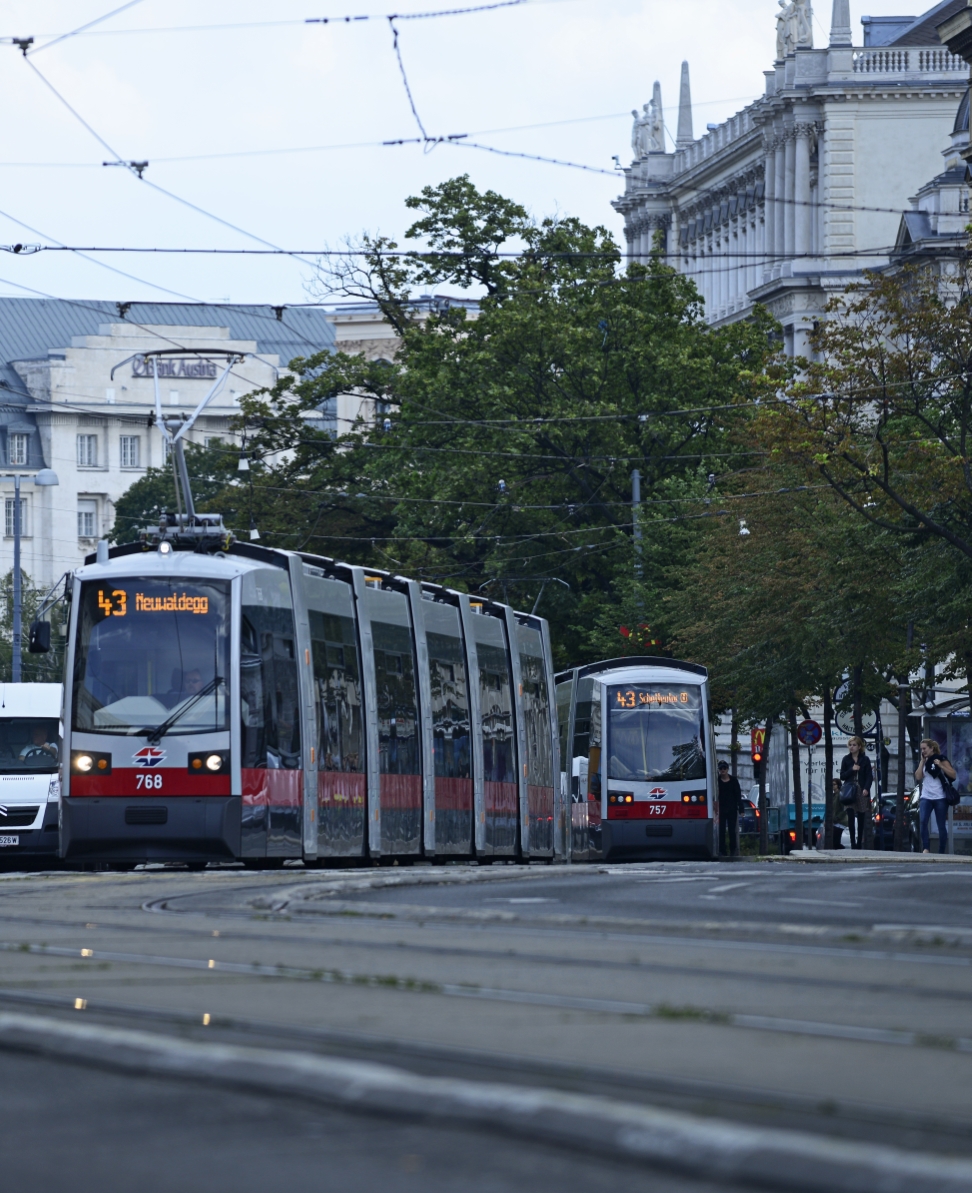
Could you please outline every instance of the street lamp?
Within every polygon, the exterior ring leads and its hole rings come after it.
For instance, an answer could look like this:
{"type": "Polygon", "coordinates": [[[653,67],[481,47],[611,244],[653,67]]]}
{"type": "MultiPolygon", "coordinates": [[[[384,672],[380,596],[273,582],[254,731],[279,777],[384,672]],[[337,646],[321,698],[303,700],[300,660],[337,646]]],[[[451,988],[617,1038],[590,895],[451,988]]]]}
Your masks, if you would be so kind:
{"type": "MultiPolygon", "coordinates": [[[[21,682],[22,594],[21,587],[21,512],[20,493],[21,475],[18,473],[14,474],[14,556],[13,579],[13,629],[12,682],[17,683],[21,682]]],[[[36,473],[33,479],[35,485],[46,487],[56,486],[60,483],[55,472],[48,468],[43,468],[36,473]]]]}

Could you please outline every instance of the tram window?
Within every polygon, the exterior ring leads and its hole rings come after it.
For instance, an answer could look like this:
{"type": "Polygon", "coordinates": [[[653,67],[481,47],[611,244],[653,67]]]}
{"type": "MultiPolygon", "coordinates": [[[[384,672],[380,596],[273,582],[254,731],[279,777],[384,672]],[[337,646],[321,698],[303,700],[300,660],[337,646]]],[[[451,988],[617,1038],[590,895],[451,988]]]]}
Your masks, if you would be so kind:
{"type": "Polygon", "coordinates": [[[372,621],[372,631],[377,691],[379,741],[379,771],[385,774],[421,774],[418,729],[418,706],[415,669],[413,660],[410,631],[407,627],[372,621]]]}
{"type": "Polygon", "coordinates": [[[297,668],[295,659],[293,615],[291,609],[260,605],[243,604],[241,644],[241,683],[242,767],[249,769],[298,769],[300,765],[300,724],[297,668]]]}
{"type": "Polygon", "coordinates": [[[467,684],[461,641],[457,638],[428,631],[427,642],[429,659],[435,776],[442,778],[467,778],[471,777],[470,758],[470,726],[467,684]]]}
{"type": "Polygon", "coordinates": [[[556,685],[556,698],[561,764],[563,768],[568,757],[567,748],[567,739],[569,728],[569,720],[572,684],[569,680],[556,685]]]}
{"type": "Polygon", "coordinates": [[[354,623],[351,618],[310,611],[310,621],[314,673],[318,697],[318,770],[361,773],[364,769],[364,756],[361,679],[354,623]]]}
{"type": "Polygon", "coordinates": [[[609,777],[613,779],[636,780],[695,780],[706,778],[705,730],[700,687],[666,684],[611,687],[608,696],[610,733],[609,738],[609,777]]]}
{"type": "Polygon", "coordinates": [[[81,591],[74,679],[73,728],[84,731],[121,734],[138,733],[174,718],[167,733],[180,734],[228,730],[229,656],[229,588],[224,582],[194,579],[114,579],[110,587],[103,582],[86,582],[81,591]]]}
{"type": "Polygon", "coordinates": [[[485,782],[517,782],[513,724],[512,691],[506,652],[498,647],[480,643],[476,646],[479,660],[485,782]]]}
{"type": "Polygon", "coordinates": [[[549,701],[546,674],[543,659],[521,651],[520,658],[523,689],[523,709],[530,777],[531,783],[542,786],[551,786],[553,782],[553,765],[549,701]]]}

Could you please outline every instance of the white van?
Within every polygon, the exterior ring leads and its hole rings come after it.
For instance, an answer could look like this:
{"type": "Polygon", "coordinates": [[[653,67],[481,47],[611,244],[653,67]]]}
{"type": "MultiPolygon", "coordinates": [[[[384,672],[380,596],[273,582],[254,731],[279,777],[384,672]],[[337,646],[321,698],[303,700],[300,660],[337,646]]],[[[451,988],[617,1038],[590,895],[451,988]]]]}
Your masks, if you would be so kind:
{"type": "Polygon", "coordinates": [[[41,856],[56,857],[58,849],[59,770],[61,750],[61,725],[62,685],[53,683],[0,683],[0,866],[16,865],[20,859],[38,861],[41,856]]]}

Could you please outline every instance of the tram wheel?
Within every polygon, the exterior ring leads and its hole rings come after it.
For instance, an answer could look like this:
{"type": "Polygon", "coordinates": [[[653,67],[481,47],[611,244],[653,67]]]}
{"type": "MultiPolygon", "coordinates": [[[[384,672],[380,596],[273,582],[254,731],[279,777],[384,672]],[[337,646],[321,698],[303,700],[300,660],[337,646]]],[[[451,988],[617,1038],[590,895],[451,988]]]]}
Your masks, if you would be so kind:
{"type": "Polygon", "coordinates": [[[193,861],[186,863],[186,866],[189,871],[197,872],[205,869],[207,864],[205,861],[193,861]]]}

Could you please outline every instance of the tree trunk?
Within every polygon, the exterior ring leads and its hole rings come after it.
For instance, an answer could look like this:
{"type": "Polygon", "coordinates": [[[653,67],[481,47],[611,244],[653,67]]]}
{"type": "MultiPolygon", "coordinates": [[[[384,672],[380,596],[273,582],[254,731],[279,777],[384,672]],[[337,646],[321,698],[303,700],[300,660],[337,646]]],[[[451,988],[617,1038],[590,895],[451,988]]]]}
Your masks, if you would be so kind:
{"type": "Polygon", "coordinates": [[[911,836],[905,832],[905,798],[908,763],[906,756],[907,744],[906,740],[908,715],[911,710],[911,694],[907,673],[899,677],[898,718],[898,770],[896,792],[896,810],[894,836],[894,852],[908,851],[906,844],[911,836]]]}
{"type": "Polygon", "coordinates": [[[797,837],[796,842],[799,848],[805,848],[803,825],[803,803],[800,768],[799,742],[797,736],[797,728],[796,709],[791,707],[788,714],[792,761],[792,772],[794,788],[794,800],[795,824],[797,837]]]}
{"type": "Polygon", "coordinates": [[[766,772],[771,729],[771,722],[767,722],[764,732],[764,739],[759,779],[758,809],[759,813],[759,851],[761,855],[767,855],[769,851],[766,793],[766,772]]]}
{"type": "Polygon", "coordinates": [[[824,747],[825,751],[824,786],[825,809],[823,847],[828,850],[833,847],[834,815],[833,775],[834,767],[834,758],[832,724],[833,716],[831,680],[825,681],[823,705],[824,713],[824,747]]]}
{"type": "Polygon", "coordinates": [[[730,772],[733,778],[737,776],[737,762],[739,751],[738,731],[739,725],[736,710],[734,707],[731,711],[731,723],[730,772]]]}

